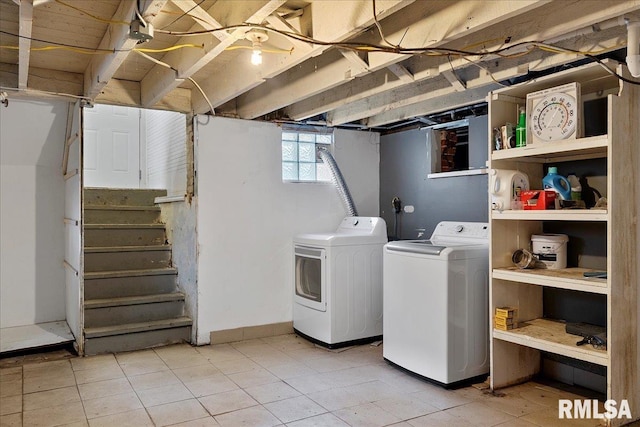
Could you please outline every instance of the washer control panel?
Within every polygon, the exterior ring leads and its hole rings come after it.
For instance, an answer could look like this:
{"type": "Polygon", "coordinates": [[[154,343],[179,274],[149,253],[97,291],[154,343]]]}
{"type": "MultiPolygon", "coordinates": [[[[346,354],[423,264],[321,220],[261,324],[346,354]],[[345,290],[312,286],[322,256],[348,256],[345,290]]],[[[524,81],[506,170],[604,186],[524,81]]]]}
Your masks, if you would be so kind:
{"type": "Polygon", "coordinates": [[[440,239],[447,240],[452,240],[456,239],[465,240],[488,240],[489,232],[489,227],[487,223],[465,222],[457,222],[443,221],[437,225],[431,237],[431,240],[436,240],[440,239]]]}

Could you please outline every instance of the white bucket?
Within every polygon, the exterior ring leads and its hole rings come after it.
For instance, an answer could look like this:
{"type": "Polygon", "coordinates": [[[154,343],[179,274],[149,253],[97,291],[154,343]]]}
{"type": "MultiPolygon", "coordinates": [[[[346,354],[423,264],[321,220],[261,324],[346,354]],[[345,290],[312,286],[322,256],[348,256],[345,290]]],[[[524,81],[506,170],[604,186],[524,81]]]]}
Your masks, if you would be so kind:
{"type": "Polygon", "coordinates": [[[531,239],[532,243],[532,253],[538,257],[539,261],[546,265],[547,269],[561,269],[566,268],[568,236],[563,234],[543,234],[541,235],[532,235],[531,239]]]}

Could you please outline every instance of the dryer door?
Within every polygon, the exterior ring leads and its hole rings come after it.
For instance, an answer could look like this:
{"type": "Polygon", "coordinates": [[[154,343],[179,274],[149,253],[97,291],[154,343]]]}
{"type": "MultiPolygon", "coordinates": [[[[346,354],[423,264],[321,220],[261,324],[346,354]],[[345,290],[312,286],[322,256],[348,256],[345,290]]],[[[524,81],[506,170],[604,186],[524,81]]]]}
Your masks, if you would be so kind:
{"type": "Polygon", "coordinates": [[[326,311],[326,273],[325,275],[326,261],[325,250],[320,248],[315,248],[295,246],[295,294],[294,299],[296,303],[321,311],[326,311]]]}

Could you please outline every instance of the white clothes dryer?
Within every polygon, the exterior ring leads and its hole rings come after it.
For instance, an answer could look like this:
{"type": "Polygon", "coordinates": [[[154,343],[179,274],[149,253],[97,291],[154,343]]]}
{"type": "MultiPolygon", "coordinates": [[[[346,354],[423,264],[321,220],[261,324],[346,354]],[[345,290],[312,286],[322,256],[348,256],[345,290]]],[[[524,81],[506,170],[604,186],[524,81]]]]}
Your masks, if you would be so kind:
{"type": "Polygon", "coordinates": [[[316,343],[333,348],[380,339],[382,335],[382,258],[383,246],[387,241],[386,224],[382,218],[372,217],[346,217],[334,233],[298,235],[294,239],[294,274],[295,282],[293,312],[293,325],[295,332],[316,343]]]}
{"type": "Polygon", "coordinates": [[[385,360],[438,384],[450,387],[484,377],[489,373],[488,266],[488,223],[472,223],[440,222],[429,240],[390,241],[384,248],[384,329],[384,342],[383,355],[385,360]]]}

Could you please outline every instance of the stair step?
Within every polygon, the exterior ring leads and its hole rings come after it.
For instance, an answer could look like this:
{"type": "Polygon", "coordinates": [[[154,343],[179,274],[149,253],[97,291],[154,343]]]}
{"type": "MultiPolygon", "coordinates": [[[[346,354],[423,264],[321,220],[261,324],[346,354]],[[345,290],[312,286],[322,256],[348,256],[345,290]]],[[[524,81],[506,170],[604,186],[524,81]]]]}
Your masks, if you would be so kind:
{"type": "Polygon", "coordinates": [[[85,224],[84,226],[85,230],[115,230],[124,229],[128,230],[137,229],[165,229],[165,224],[159,223],[152,223],[150,224],[85,224]]]}
{"type": "Polygon", "coordinates": [[[85,301],[90,300],[109,298],[157,294],[171,293],[176,291],[176,269],[155,269],[151,275],[147,274],[148,270],[140,270],[140,275],[132,275],[121,277],[96,277],[89,279],[85,276],[84,287],[84,291],[85,301]]]}
{"type": "Polygon", "coordinates": [[[111,205],[107,206],[95,205],[84,205],[84,220],[85,224],[145,224],[160,223],[160,218],[161,208],[157,206],[124,206],[111,205]]]}
{"type": "Polygon", "coordinates": [[[84,273],[84,281],[97,279],[116,278],[135,277],[144,276],[167,275],[177,275],[177,269],[173,268],[160,268],[156,269],[129,270],[113,271],[91,272],[84,273]]]}
{"type": "Polygon", "coordinates": [[[99,247],[85,248],[85,258],[84,266],[85,272],[129,270],[155,269],[157,268],[170,267],[172,254],[170,245],[155,245],[151,246],[107,247],[99,247]]]}
{"type": "Polygon", "coordinates": [[[154,245],[132,246],[123,246],[101,247],[88,247],[84,249],[84,254],[91,253],[112,253],[127,252],[150,251],[164,251],[171,250],[171,245],[163,244],[161,245],[154,245]]]}
{"type": "Polygon", "coordinates": [[[100,328],[85,329],[85,355],[91,355],[139,350],[167,345],[184,342],[191,342],[191,321],[187,316],[160,321],[139,323],[122,327],[100,328]]]}
{"type": "Polygon", "coordinates": [[[108,211],[112,210],[119,211],[145,211],[160,212],[161,208],[157,205],[149,206],[141,206],[119,205],[90,205],[84,204],[84,210],[108,211]]]}
{"type": "Polygon", "coordinates": [[[137,206],[154,206],[156,197],[163,197],[167,194],[166,190],[126,189],[87,188],[84,188],[84,201],[85,205],[114,205],[137,206]]]}
{"type": "Polygon", "coordinates": [[[166,237],[164,224],[84,224],[85,236],[85,247],[106,247],[129,246],[152,245],[160,245],[165,243],[166,237]]]}
{"type": "Polygon", "coordinates": [[[176,293],[171,298],[165,296],[154,298],[151,296],[146,296],[149,298],[133,297],[117,297],[110,299],[105,299],[97,301],[97,306],[85,306],[84,315],[84,323],[86,328],[115,326],[140,322],[155,321],[178,317],[184,315],[184,294],[176,293]]]}
{"type": "Polygon", "coordinates": [[[84,332],[86,338],[93,338],[109,336],[115,336],[140,332],[173,328],[192,325],[192,320],[184,316],[174,318],[151,321],[125,324],[110,326],[86,328],[84,332]]]}
{"type": "Polygon", "coordinates": [[[184,301],[185,295],[180,292],[172,292],[174,293],[157,294],[121,297],[108,298],[85,300],[85,309],[91,309],[123,306],[147,304],[163,302],[180,301],[184,301]]]}

